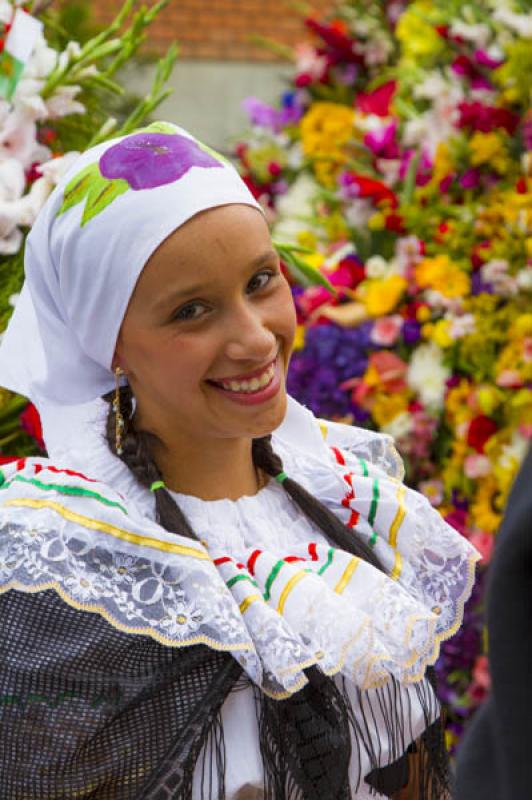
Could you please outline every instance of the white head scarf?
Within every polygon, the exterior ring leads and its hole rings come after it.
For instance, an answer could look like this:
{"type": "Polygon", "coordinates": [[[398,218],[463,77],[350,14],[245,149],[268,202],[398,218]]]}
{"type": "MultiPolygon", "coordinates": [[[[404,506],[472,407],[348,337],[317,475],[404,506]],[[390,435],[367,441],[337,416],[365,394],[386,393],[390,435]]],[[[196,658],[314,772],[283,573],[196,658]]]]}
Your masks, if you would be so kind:
{"type": "MultiPolygon", "coordinates": [[[[116,385],[111,365],[118,333],[134,287],[148,258],[170,233],[204,209],[239,202],[262,210],[232,165],[179,127],[166,123],[155,123],[147,129],[99,145],[85,152],[64,176],[44,206],[27,239],[25,258],[25,283],[0,347],[0,384],[29,398],[36,405],[41,417],[44,440],[50,459],[61,461],[62,466],[82,470],[90,466],[91,474],[135,499],[145,493],[126,466],[108,448],[104,434],[108,406],[100,397],[116,385]]],[[[278,435],[321,452],[324,445],[311,412],[289,397],[287,414],[278,435]]]]}
{"type": "Polygon", "coordinates": [[[240,202],[261,209],[232,165],[178,127],[165,123],[156,123],[143,131],[93,147],[78,159],[48,199],[28,237],[25,256],[25,284],[0,348],[0,384],[30,398],[38,408],[44,403],[71,405],[91,401],[113,388],[114,382],[111,363],[119,330],[138,277],[151,254],[168,235],[203,209],[240,202]]]}

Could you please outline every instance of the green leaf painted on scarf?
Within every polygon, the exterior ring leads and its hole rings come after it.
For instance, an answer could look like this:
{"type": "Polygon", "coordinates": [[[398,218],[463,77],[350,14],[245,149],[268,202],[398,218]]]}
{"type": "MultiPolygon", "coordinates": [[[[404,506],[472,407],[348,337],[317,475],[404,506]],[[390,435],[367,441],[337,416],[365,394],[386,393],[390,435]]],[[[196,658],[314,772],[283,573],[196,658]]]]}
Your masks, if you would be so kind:
{"type": "Polygon", "coordinates": [[[230,165],[230,161],[224,156],[207,145],[203,143],[196,140],[196,142],[200,149],[212,156],[215,159],[224,164],[230,165]]]}
{"type": "Polygon", "coordinates": [[[63,195],[63,202],[58,212],[57,217],[82,201],[87,195],[95,178],[101,177],[97,163],[92,163],[80,171],[77,175],[72,178],[66,186],[63,195]]]}
{"type": "Polygon", "coordinates": [[[178,132],[177,126],[167,122],[163,121],[156,121],[147,126],[139,128],[135,128],[129,135],[135,135],[141,133],[156,133],[177,134],[178,132]]]}
{"type": "Polygon", "coordinates": [[[102,211],[119,196],[130,188],[128,182],[122,179],[109,180],[102,177],[98,171],[98,177],[93,179],[90,186],[81,222],[81,228],[91,219],[102,211]]]}

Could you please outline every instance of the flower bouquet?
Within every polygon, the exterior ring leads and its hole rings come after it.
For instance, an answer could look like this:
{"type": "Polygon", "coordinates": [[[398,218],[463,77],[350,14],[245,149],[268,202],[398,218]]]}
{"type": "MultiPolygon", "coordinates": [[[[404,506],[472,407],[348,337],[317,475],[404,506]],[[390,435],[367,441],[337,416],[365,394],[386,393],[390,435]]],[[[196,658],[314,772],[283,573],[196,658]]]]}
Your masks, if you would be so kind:
{"type": "MultiPolygon", "coordinates": [[[[288,391],[319,415],[392,434],[406,462],[408,481],[426,495],[447,520],[475,544],[488,564],[511,484],[532,437],[532,123],[530,75],[532,68],[532,16],[520,1],[473,0],[466,5],[454,0],[379,1],[344,0],[326,17],[306,16],[307,41],[294,49],[291,84],[274,107],[250,97],[246,102],[252,129],[235,147],[243,176],[270,216],[276,238],[301,248],[297,257],[322,273],[336,289],[334,295],[323,286],[292,287],[300,325],[288,380],[288,391]]],[[[438,666],[442,697],[449,711],[448,735],[451,748],[457,743],[464,725],[484,697],[488,686],[482,630],[482,574],[460,633],[443,646],[438,666]]]]}

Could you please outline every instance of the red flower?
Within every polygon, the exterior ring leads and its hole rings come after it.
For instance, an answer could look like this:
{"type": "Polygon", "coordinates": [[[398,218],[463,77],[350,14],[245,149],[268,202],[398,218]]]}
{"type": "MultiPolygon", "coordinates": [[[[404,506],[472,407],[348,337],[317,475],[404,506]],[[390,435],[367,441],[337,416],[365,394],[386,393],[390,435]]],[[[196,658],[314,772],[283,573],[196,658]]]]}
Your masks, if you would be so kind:
{"type": "Polygon", "coordinates": [[[25,409],[20,416],[20,424],[27,433],[35,439],[40,449],[45,451],[45,445],[42,436],[42,428],[40,418],[36,408],[32,403],[28,403],[25,409]]]}
{"type": "Polygon", "coordinates": [[[491,241],[484,241],[474,245],[471,256],[471,263],[474,270],[478,270],[489,258],[489,249],[491,245],[491,241]]]}
{"type": "Polygon", "coordinates": [[[356,98],[355,105],[359,111],[368,114],[374,114],[381,117],[385,117],[390,115],[390,105],[393,99],[397,85],[396,81],[391,81],[368,93],[359,93],[356,98]]]}
{"type": "Polygon", "coordinates": [[[391,213],[386,216],[385,221],[385,227],[386,229],[397,233],[401,235],[407,233],[403,223],[403,218],[400,214],[391,213]]]}
{"type": "Polygon", "coordinates": [[[344,33],[343,26],[334,23],[329,26],[324,25],[320,23],[314,18],[310,17],[305,20],[306,26],[315,34],[320,37],[333,53],[336,60],[351,63],[364,63],[364,59],[363,55],[356,51],[356,43],[348,36],[344,33]]]}
{"type": "Polygon", "coordinates": [[[350,172],[344,172],[341,177],[341,182],[351,197],[370,198],[377,205],[385,201],[394,209],[398,206],[398,198],[390,188],[380,181],[350,172]]]}
{"type": "Polygon", "coordinates": [[[467,444],[475,449],[478,453],[483,453],[487,441],[498,431],[498,426],[494,420],[484,415],[479,415],[472,420],[469,426],[467,437],[467,444]]]}
{"type": "Polygon", "coordinates": [[[468,127],[475,131],[488,133],[498,128],[502,128],[510,134],[514,133],[519,123],[519,116],[510,110],[493,106],[486,106],[476,100],[475,102],[463,102],[459,104],[460,117],[458,123],[458,128],[468,127]]]}

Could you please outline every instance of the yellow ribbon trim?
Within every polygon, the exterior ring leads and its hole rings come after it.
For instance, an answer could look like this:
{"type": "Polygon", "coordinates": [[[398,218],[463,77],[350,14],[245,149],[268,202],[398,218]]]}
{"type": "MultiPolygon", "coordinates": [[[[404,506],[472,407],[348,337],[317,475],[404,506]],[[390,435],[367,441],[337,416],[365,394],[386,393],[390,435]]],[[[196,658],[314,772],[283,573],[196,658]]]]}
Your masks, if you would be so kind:
{"type": "Polygon", "coordinates": [[[22,506],[34,508],[49,508],[70,521],[78,523],[87,528],[109,534],[114,537],[134,544],[184,556],[189,556],[204,560],[209,560],[208,554],[191,547],[165,542],[160,540],[142,536],[107,523],[74,512],[51,500],[39,500],[26,498],[6,500],[2,506],[22,506]]]}
{"type": "Polygon", "coordinates": [[[357,557],[353,557],[346,567],[342,576],[338,582],[334,589],[335,593],[341,594],[343,592],[360,562],[360,559],[357,557]]]}
{"type": "Polygon", "coordinates": [[[319,426],[324,440],[326,440],[328,431],[326,424],[321,420],[319,422],[319,426]]]}
{"type": "Polygon", "coordinates": [[[283,614],[284,606],[288,596],[297,583],[305,577],[306,577],[307,573],[301,571],[292,576],[287,583],[281,593],[278,604],[277,609],[278,613],[283,614]]]}
{"type": "Polygon", "coordinates": [[[392,580],[397,580],[401,574],[403,561],[401,553],[397,550],[395,556],[395,561],[393,569],[390,576],[392,580]]]}
{"type": "Polygon", "coordinates": [[[406,492],[406,487],[402,484],[398,487],[397,494],[397,499],[399,506],[389,532],[389,544],[395,549],[397,546],[397,538],[398,532],[406,514],[406,509],[404,501],[404,497],[406,492]]]}
{"type": "Polygon", "coordinates": [[[243,614],[252,603],[258,600],[263,600],[262,596],[259,594],[255,594],[247,597],[240,603],[239,608],[241,614],[243,614]]]}

